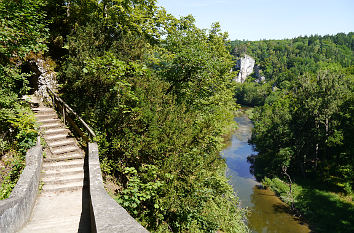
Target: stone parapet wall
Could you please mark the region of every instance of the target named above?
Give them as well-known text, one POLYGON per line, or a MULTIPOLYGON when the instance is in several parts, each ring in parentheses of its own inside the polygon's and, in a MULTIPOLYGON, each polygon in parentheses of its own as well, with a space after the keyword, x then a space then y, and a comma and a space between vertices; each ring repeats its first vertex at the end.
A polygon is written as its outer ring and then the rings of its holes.
POLYGON ((18 181, 9 198, 0 201, 0 233, 12 233, 17 231, 21 229, 26 223, 30 217, 33 208, 37 197, 38 192, 38 188, 40 180, 40 175, 43 159, 42 152, 42 148, 39 138, 38 139, 37 145, 29 150, 26 154, 26 166, 23 171, 18 181))
POLYGON ((103 182, 100 166, 98 154, 98 147, 97 143, 89 143, 88 150, 89 178, 90 191, 91 203, 91 216, 92 232, 105 233, 113 233, 111 232, 120 233, 147 233, 148 231, 142 226, 132 217, 129 214, 126 210, 117 203, 114 199, 109 196, 104 187, 103 182))

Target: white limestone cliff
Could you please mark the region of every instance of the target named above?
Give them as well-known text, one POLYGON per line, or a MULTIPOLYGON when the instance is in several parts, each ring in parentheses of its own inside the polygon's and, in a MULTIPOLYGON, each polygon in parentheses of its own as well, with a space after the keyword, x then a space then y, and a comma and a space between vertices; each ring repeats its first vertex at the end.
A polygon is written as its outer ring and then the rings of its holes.
POLYGON ((247 76, 253 73, 253 69, 255 64, 255 60, 251 57, 245 54, 244 57, 238 60, 236 66, 239 70, 238 76, 236 77, 235 81, 238 82, 242 83, 246 80, 247 76))
POLYGON ((250 56, 246 54, 241 58, 237 61, 236 66, 235 68, 239 70, 238 76, 236 78, 235 76, 235 81, 240 83, 244 83, 248 76, 254 72, 257 78, 255 81, 255 82, 260 83, 265 82, 265 77, 261 75, 259 66, 255 65, 255 60, 250 56))

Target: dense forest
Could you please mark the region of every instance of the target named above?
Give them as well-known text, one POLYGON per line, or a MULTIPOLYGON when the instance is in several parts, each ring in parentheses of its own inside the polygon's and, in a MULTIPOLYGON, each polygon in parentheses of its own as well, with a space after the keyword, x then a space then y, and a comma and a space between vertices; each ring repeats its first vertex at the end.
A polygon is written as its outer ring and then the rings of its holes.
POLYGON ((20 100, 20 97, 29 91, 28 74, 22 72, 21 67, 31 56, 41 51, 45 51, 47 47, 44 42, 47 38, 46 27, 42 22, 45 16, 44 14, 37 14, 37 11, 43 7, 42 2, 38 1, 26 2, 20 5, 14 1, 0 1, 0 104, 0 181, 1 185, 0 190, 0 199, 7 198, 10 194, 18 179, 21 172, 25 165, 25 154, 27 150, 35 144, 37 137, 37 131, 35 128, 35 118, 29 107, 25 102, 20 100))
POLYGON ((254 74, 242 85, 237 86, 236 96, 239 103, 249 106, 256 106, 263 105, 267 96, 275 89, 289 89, 292 82, 302 75, 309 73, 313 74, 329 65, 337 65, 345 69, 350 73, 353 65, 354 57, 353 51, 354 47, 353 32, 347 34, 341 33, 332 36, 328 35, 324 36, 315 35, 311 36, 298 37, 293 39, 277 40, 247 41, 231 41, 231 53, 237 60, 246 53, 255 59, 257 65, 260 69, 259 74, 266 77, 266 83, 260 84, 253 82, 256 78, 254 74))
POLYGON ((1 19, 0 36, 0 63, 1 96, 0 129, 1 143, 7 145, 1 152, 2 157, 11 150, 7 142, 12 138, 17 139, 15 145, 21 145, 23 137, 27 137, 31 130, 24 131, 23 121, 30 122, 22 111, 25 107, 20 104, 19 98, 28 92, 29 83, 23 65, 39 57, 56 67, 59 84, 59 94, 96 130, 100 151, 101 166, 106 178, 115 183, 118 188, 113 194, 118 202, 149 230, 153 232, 214 232, 218 230, 225 232, 246 232, 247 228, 244 222, 245 211, 239 207, 239 202, 225 176, 226 164, 219 154, 223 144, 223 137, 234 129, 233 115, 237 107, 233 97, 234 93, 233 75, 230 71, 234 63, 229 52, 227 35, 221 32, 218 23, 205 30, 196 27, 192 16, 176 18, 157 6, 155 0, 25 0, 21 1, 1 0, 0 5, 1 19), (11 136, 8 127, 13 128, 11 136))
MULTIPOLYGON (((112 196, 150 232, 248 232, 245 220, 246 211, 240 208, 238 199, 225 176, 226 164, 219 154, 224 145, 224 138, 235 129, 234 114, 240 105, 255 106, 252 116, 254 128, 250 142, 258 153, 249 157, 255 177, 272 185, 270 180, 279 178, 289 184, 305 180, 322 184, 332 191, 353 195, 354 167, 353 123, 354 105, 354 33, 341 33, 331 36, 307 36, 283 40, 241 41, 229 41, 226 33, 221 32, 219 24, 213 24, 210 29, 198 29, 192 16, 176 18, 157 5, 157 0, 0 0, 0 199, 8 198, 25 164, 25 152, 36 142, 37 134, 34 116, 22 96, 31 93, 29 78, 33 73, 25 67, 42 58, 57 74, 59 95, 92 126, 97 135, 101 166, 105 179, 116 187, 112 196), (246 54, 253 56, 261 74, 266 77, 264 82, 255 82, 256 77, 253 73, 243 84, 232 81, 237 74, 233 69, 236 60, 246 54)), ((352 226, 350 222, 343 222, 343 228, 352 226)))
MULTIPOLYGON (((297 182, 312 182, 313 187, 320 184, 323 189, 352 195, 354 185, 354 120, 354 65, 354 33, 347 34, 341 33, 333 36, 316 36, 302 37, 286 40, 270 40, 250 42, 246 41, 233 41, 231 52, 236 60, 244 54, 253 55, 262 75, 266 77, 265 82, 256 83, 253 74, 243 83, 237 85, 236 94, 238 103, 256 107, 253 113, 252 119, 254 123, 253 133, 250 142, 259 154, 249 156, 252 171, 258 180, 273 178, 279 178, 288 183, 297 182)), ((354 226, 347 222, 347 230, 354 226)), ((346 232, 344 229, 331 229, 346 232)))

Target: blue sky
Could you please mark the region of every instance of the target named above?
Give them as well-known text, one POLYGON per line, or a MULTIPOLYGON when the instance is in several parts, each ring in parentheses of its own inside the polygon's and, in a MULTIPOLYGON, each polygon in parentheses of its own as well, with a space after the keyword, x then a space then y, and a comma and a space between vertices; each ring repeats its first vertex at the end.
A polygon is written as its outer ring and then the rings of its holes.
POLYGON ((220 22, 223 30, 228 32, 230 39, 250 40, 269 39, 276 39, 293 38, 302 35, 320 34, 318 35, 333 34, 340 32, 347 33, 354 30, 354 0, 158 0, 158 5, 165 7, 167 11, 177 17, 191 14, 195 17, 197 26, 203 28, 209 28, 213 22, 220 22))

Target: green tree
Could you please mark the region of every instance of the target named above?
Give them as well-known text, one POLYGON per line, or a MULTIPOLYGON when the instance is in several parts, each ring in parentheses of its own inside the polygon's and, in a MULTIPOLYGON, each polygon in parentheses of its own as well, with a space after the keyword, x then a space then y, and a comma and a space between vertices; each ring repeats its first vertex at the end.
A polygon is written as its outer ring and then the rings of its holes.
POLYGON ((22 72, 21 67, 33 54, 45 52, 47 48, 45 44, 48 34, 47 24, 44 20, 45 16, 43 9, 45 5, 46 1, 33 1, 29 0, 17 1, 4 0, 0 2, 0 158, 6 169, 0 173, 1 186, 0 191, 0 199, 7 198, 10 194, 18 179, 25 164, 25 154, 28 149, 36 143, 37 132, 34 126, 35 119, 28 106, 20 101, 19 98, 28 91, 28 74, 22 72))
MULTIPOLYGON (((281 89, 289 89, 289 83, 301 76, 307 74, 315 74, 323 67, 322 63, 333 64, 339 64, 343 67, 351 67, 353 59, 353 31, 347 34, 341 33, 333 35, 320 36, 316 35, 308 37, 299 37, 292 39, 279 40, 245 41, 235 41, 231 42, 232 48, 231 52, 237 60, 242 56, 240 52, 235 53, 234 51, 246 51, 248 55, 252 56, 256 61, 266 78, 266 83, 271 86, 275 86, 281 89)), ((241 104, 248 104, 249 102, 243 101, 255 95, 256 92, 264 93, 264 87, 261 85, 252 85, 248 84, 241 90, 236 93, 237 99, 241 104)), ((263 105, 265 99, 271 93, 269 92, 264 96, 260 95, 257 97, 263 100, 255 102, 257 106, 263 105)))
POLYGON ((315 177, 322 181, 335 183, 339 181, 338 186, 351 183, 348 171, 353 169, 353 160, 348 156, 353 145, 346 138, 351 134, 341 125, 346 124, 351 127, 349 122, 351 107, 344 111, 342 110, 344 106, 351 106, 350 101, 352 94, 350 74, 346 74, 339 68, 335 66, 328 66, 323 70, 319 71, 316 76, 308 74, 300 77, 293 83, 291 90, 279 92, 277 96, 275 92, 268 98, 266 104, 258 109, 254 116, 255 126, 251 141, 259 154, 249 158, 252 163, 253 171, 257 178, 282 176, 281 168, 286 165, 290 174, 295 175, 301 175, 305 177, 315 177), (343 168, 343 175, 338 171, 343 168), (347 158, 346 162, 340 158, 347 158))
POLYGON ((198 29, 194 24, 194 19, 190 16, 178 20, 155 6, 155 1, 100 1, 98 10, 89 15, 86 23, 78 25, 68 38, 69 55, 61 71, 61 78, 63 97, 74 106, 95 129, 98 137, 102 167, 106 175, 114 177, 122 188, 116 194, 117 201, 145 226, 150 230, 158 232, 210 232, 218 230, 229 232, 240 232, 248 230, 243 221, 245 211, 238 207, 238 201, 225 177, 226 162, 221 159, 219 153, 223 144, 222 136, 227 133, 234 127, 233 112, 237 107, 233 99, 234 87, 231 70, 232 60, 226 47, 227 41, 226 35, 220 32, 220 27, 216 24, 209 30, 198 29))

